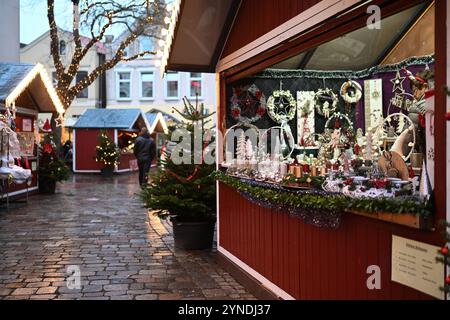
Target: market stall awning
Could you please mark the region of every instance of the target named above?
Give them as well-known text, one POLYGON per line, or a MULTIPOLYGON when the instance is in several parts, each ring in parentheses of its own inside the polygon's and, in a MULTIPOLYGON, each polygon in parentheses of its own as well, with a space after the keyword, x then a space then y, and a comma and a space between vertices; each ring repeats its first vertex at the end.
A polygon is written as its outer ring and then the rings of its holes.
POLYGON ((165 50, 162 62, 162 70, 166 71, 170 70, 200 72, 215 72, 215 68, 222 52, 223 47, 240 4, 242 0, 222 0, 218 1, 204 0, 177 0, 174 5, 174 9, 172 15, 172 20, 166 42, 165 50))
POLYGON ((64 107, 59 99, 50 79, 42 64, 32 65, 28 64, 6 63, 0 62, 0 102, 9 107, 13 106, 34 109, 40 112, 55 112, 64 113, 64 107))
POLYGON ((140 109, 87 109, 78 120, 73 127, 75 129, 116 129, 132 131, 137 131, 141 127, 145 126, 150 130, 151 127, 146 118, 140 109))

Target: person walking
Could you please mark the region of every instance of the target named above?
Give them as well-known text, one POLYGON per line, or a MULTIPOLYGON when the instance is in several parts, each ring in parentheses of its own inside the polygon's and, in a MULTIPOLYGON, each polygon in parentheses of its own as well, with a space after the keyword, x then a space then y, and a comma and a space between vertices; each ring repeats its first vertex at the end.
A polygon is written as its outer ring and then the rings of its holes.
POLYGON ((134 154, 138 162, 139 174, 139 183, 141 187, 145 187, 148 182, 148 174, 150 170, 153 161, 156 155, 156 145, 154 141, 149 134, 148 129, 144 127, 141 129, 140 136, 136 139, 134 149, 134 154))

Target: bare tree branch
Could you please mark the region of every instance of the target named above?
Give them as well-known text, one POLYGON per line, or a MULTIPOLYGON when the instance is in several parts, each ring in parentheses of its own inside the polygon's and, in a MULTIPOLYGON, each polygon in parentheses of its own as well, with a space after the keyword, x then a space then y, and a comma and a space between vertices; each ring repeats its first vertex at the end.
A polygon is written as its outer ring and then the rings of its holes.
POLYGON ((93 83, 101 75, 122 61, 129 61, 141 58, 146 55, 156 55, 154 51, 146 51, 138 53, 130 57, 124 57, 125 49, 140 36, 145 35, 159 40, 160 27, 164 26, 164 18, 166 14, 166 2, 162 0, 71 0, 73 9, 73 33, 75 49, 66 70, 61 61, 58 29, 55 21, 54 6, 54 0, 48 0, 48 18, 50 27, 51 45, 51 52, 57 73, 58 80, 57 91, 67 109, 79 93, 93 83), (96 68, 83 79, 77 79, 77 83, 70 85, 80 68, 80 64, 89 52, 93 48, 103 41, 107 33, 121 26, 128 34, 122 41, 113 57, 96 68), (81 32, 90 34, 90 39, 83 37, 81 32))

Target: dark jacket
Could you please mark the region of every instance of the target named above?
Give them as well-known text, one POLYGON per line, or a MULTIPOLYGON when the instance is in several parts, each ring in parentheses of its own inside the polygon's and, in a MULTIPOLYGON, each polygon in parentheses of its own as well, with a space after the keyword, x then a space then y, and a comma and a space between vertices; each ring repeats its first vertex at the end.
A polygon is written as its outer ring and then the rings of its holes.
POLYGON ((149 133, 138 137, 135 142, 134 150, 134 154, 138 161, 153 161, 156 155, 156 146, 154 140, 150 137, 149 133))

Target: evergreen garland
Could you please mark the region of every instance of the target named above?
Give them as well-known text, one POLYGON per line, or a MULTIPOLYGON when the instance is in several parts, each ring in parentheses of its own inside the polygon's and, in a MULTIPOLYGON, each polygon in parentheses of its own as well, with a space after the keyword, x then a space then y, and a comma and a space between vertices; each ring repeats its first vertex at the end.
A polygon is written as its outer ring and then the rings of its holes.
POLYGON ((253 78, 268 78, 272 79, 297 78, 313 78, 340 79, 338 78, 347 79, 352 79, 365 78, 379 73, 394 72, 406 67, 414 65, 424 65, 433 63, 435 61, 434 54, 429 56, 417 57, 412 57, 397 64, 382 66, 376 66, 360 71, 330 71, 308 70, 293 70, 271 69, 267 69, 255 76, 250 77, 253 78))
POLYGON ((384 212, 396 214, 413 214, 423 216, 428 216, 432 214, 431 204, 428 202, 422 202, 410 197, 386 198, 368 199, 370 198, 354 198, 340 194, 335 194, 329 193, 319 190, 295 191, 286 190, 280 186, 267 187, 257 183, 231 177, 222 172, 216 172, 215 177, 220 181, 249 197, 259 204, 271 204, 283 210, 289 211, 293 208, 300 209, 319 210, 327 214, 332 215, 350 210, 354 210, 369 213, 373 213, 384 212))

